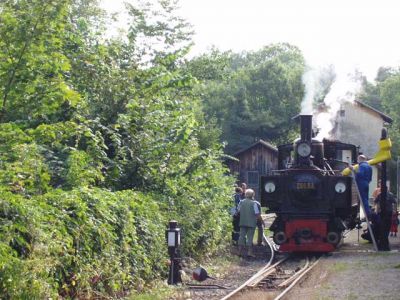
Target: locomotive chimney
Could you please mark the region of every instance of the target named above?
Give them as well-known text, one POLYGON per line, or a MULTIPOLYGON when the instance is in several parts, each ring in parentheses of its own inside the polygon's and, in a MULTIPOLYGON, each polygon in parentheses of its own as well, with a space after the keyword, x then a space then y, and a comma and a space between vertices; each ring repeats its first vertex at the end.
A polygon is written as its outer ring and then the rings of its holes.
POLYGON ((301 139, 302 141, 306 141, 309 143, 311 143, 312 135, 312 115, 300 115, 301 135, 301 139))

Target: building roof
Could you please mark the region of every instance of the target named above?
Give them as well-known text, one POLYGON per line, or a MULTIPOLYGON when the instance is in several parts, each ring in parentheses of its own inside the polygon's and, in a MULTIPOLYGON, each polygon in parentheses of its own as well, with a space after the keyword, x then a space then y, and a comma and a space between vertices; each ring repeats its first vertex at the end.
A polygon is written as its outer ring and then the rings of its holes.
POLYGON ((355 100, 355 104, 356 103, 361 106, 368 109, 373 111, 381 116, 384 121, 388 123, 392 123, 393 121, 393 119, 387 115, 376 109, 358 100, 355 100))
POLYGON ((267 142, 261 139, 259 140, 247 147, 241 150, 240 150, 233 154, 233 156, 237 156, 256 146, 260 144, 261 145, 266 148, 274 152, 278 152, 278 149, 274 146, 267 142))

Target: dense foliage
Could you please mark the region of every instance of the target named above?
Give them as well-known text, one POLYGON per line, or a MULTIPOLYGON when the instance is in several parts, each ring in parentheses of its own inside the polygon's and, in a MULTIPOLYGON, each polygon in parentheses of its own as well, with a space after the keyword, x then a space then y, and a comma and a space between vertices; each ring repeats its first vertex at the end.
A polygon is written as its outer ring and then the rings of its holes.
POLYGON ((182 251, 184 255, 198 256, 216 251, 230 235, 228 209, 232 182, 221 162, 222 149, 215 139, 208 139, 205 121, 201 112, 200 103, 192 91, 196 81, 181 65, 191 41, 190 29, 185 22, 175 16, 173 2, 160 0, 155 8, 132 2, 127 8, 131 25, 123 37, 107 39, 105 33, 105 16, 95 0, 5 0, 0 3, 0 97, 1 101, 0 128, 0 299, 42 299, 52 297, 95 297, 120 296, 154 278, 166 275, 165 226, 170 219, 176 219, 184 231, 182 251))
POLYGON ((197 87, 197 91, 202 99, 205 113, 208 121, 217 124, 222 130, 222 140, 227 142, 226 151, 232 153, 252 143, 257 139, 262 139, 278 143, 284 143, 292 140, 292 134, 296 127, 290 119, 299 113, 304 91, 302 80, 305 64, 303 56, 298 48, 287 44, 278 44, 265 47, 258 51, 238 54, 229 52, 222 53, 215 49, 208 54, 197 57, 188 63, 188 68, 194 76, 202 80, 202 84, 197 87))

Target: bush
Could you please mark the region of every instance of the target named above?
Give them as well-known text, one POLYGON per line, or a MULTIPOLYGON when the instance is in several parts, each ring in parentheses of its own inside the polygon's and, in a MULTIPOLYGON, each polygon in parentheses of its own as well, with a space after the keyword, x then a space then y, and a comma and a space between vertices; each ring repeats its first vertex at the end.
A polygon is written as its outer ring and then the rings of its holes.
POLYGON ((99 189, 80 189, 68 192, 57 190, 47 194, 29 199, 6 192, 2 193, 0 203, 1 230, 0 235, 0 281, 2 285, 0 298, 20 298, 26 296, 42 298, 57 295, 72 297, 89 297, 95 294, 116 295, 133 286, 140 280, 151 280, 166 271, 162 262, 167 250, 159 244, 164 244, 163 219, 154 200, 145 195, 131 191, 126 191, 114 193, 99 189))

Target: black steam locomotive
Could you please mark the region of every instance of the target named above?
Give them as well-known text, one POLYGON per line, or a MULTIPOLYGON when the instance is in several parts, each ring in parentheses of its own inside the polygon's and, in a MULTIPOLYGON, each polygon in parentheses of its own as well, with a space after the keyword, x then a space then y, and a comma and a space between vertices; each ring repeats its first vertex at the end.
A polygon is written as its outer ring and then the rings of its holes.
POLYGON ((351 177, 344 176, 340 173, 346 166, 349 159, 354 164, 359 151, 356 146, 335 141, 325 140, 319 141, 312 137, 312 115, 300 115, 301 137, 292 144, 283 145, 278 147, 278 158, 279 164, 278 169, 271 175, 261 177, 261 205, 268 208, 267 212, 276 213, 276 218, 270 228, 273 233, 274 242, 280 246, 278 251, 287 252, 329 252, 334 250, 341 240, 344 230, 354 228, 358 217, 359 209, 359 203, 351 177))

